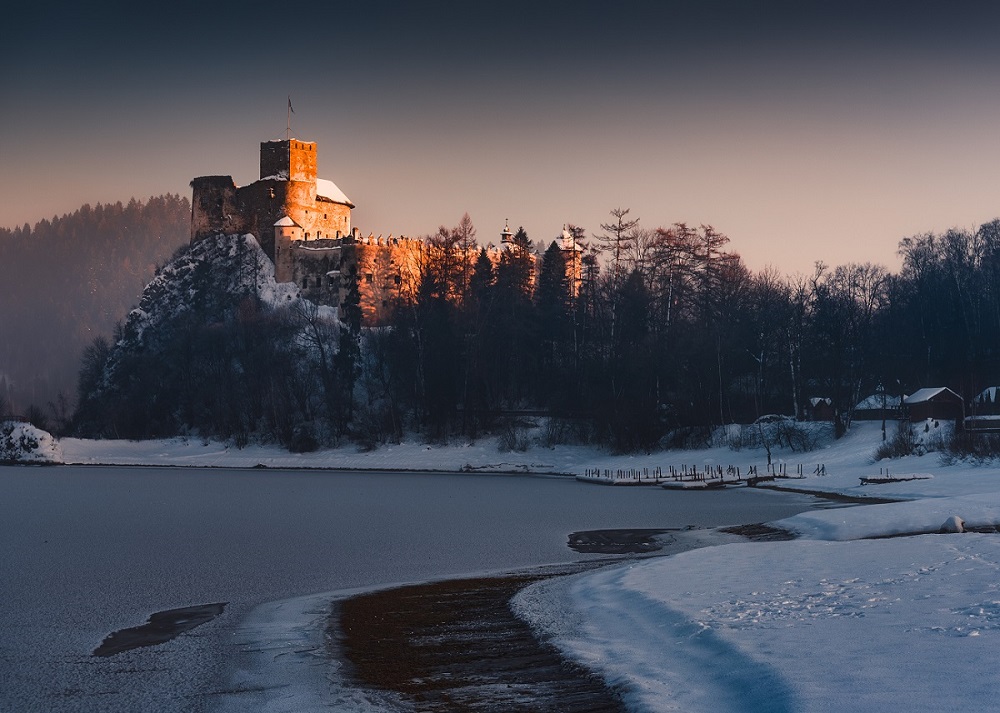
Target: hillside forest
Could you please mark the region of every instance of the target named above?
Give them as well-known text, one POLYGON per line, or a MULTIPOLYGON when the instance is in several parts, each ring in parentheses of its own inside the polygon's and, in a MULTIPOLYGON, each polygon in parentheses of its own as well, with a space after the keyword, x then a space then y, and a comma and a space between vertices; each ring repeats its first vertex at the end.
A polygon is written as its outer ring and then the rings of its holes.
POLYGON ((74 426, 82 434, 136 438, 190 433, 236 440, 272 440, 302 449, 349 439, 370 447, 414 432, 431 441, 501 432, 517 448, 517 421, 536 413, 548 413, 550 440, 598 442, 620 452, 688 443, 719 423, 748 423, 770 413, 805 418, 811 398, 830 399, 838 433, 849 427, 854 404, 874 393, 903 394, 927 386, 949 386, 967 399, 1000 381, 1000 222, 904 238, 898 245, 903 267, 895 274, 876 264, 817 265, 812 274, 787 277, 774 270, 749 271, 722 233, 707 225, 676 224, 648 229, 626 209, 615 209, 596 231, 568 226, 581 252, 566 252, 551 238, 534 242, 522 228, 496 265, 477 246, 475 227, 469 217, 428 237, 420 285, 412 299, 397 301, 386 324, 362 327, 358 305, 358 277, 338 321, 326 319, 299 299, 294 307, 275 305, 249 290, 219 291, 249 269, 243 262, 179 253, 178 259, 230 272, 200 279, 199 308, 160 325, 155 350, 120 329, 116 341, 96 340, 88 350, 81 371, 81 403, 74 426), (578 284, 573 285, 566 269, 566 258, 580 259, 578 284), (128 355, 115 346, 128 341, 128 355))
POLYGON ((0 312, 0 397, 8 411, 21 415, 32 414, 35 420, 65 419, 75 399, 77 375, 82 351, 99 335, 111 336, 115 324, 136 304, 145 284, 153 277, 156 267, 167 261, 175 250, 189 240, 190 206, 188 199, 170 194, 122 203, 87 205, 72 213, 12 229, 0 228, 0 280, 3 308, 0 312))

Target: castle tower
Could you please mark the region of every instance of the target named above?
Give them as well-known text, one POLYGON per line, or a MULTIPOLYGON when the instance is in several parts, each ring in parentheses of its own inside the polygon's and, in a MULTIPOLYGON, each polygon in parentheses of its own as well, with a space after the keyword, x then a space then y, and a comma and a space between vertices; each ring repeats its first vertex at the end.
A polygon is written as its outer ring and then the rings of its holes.
POLYGON ((280 140, 261 142, 260 147, 260 179, 273 178, 290 181, 315 182, 317 175, 317 144, 313 142, 306 142, 295 139, 280 140))
POLYGON ((273 261, 276 257, 275 222, 286 216, 299 227, 294 238, 286 235, 290 243, 321 240, 335 240, 352 234, 351 211, 355 206, 333 182, 317 177, 317 143, 294 139, 260 142, 260 179, 246 186, 237 187, 230 176, 205 176, 192 180, 192 241, 219 233, 251 233, 256 237, 264 251, 273 261))

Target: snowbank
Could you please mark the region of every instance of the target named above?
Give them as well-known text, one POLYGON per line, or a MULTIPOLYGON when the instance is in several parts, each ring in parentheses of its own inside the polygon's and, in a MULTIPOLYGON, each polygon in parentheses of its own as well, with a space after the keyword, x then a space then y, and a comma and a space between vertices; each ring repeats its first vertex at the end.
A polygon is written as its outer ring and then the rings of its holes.
POLYGON ((821 511, 806 512, 772 524, 810 539, 841 541, 919 533, 935 533, 941 531, 948 519, 956 516, 963 521, 965 529, 992 528, 1000 524, 1000 491, 948 498, 926 498, 914 501, 821 511))
POLYGON ((991 651, 1000 641, 1000 594, 995 576, 1000 563, 1000 537, 970 534, 841 543, 806 541, 726 545, 615 568, 578 578, 566 587, 572 610, 560 619, 537 619, 554 637, 555 643, 621 689, 631 711, 741 712, 766 711, 929 711, 985 708, 993 697, 996 679, 991 651))
POLYGON ((883 476, 933 472, 933 478, 861 485, 860 478, 880 474, 871 457, 882 436, 877 424, 863 424, 845 438, 812 455, 829 473, 776 482, 779 486, 860 497, 906 497, 912 500, 806 512, 771 524, 795 532, 801 539, 787 542, 727 544, 611 568, 529 588, 515 600, 515 609, 569 656, 596 671, 621 691, 630 710, 710 712, 930 711, 987 708, 994 695, 996 676, 990 651, 1000 640, 1000 535, 960 532, 973 527, 990 531, 1000 525, 1000 482, 993 468, 964 464, 943 465, 935 455, 913 456, 880 464, 883 476), (896 534, 952 532, 898 538, 896 534))
POLYGON ((37 428, 28 423, 13 421, 0 422, 0 463, 61 463, 63 459, 62 453, 59 443, 47 432, 37 428))

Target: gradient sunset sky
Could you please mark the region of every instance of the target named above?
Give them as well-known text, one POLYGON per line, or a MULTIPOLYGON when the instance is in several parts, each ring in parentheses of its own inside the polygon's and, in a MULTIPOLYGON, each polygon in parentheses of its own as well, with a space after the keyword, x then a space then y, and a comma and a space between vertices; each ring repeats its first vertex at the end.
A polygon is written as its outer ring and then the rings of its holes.
POLYGON ((189 180, 198 175, 231 174, 239 185, 257 180, 259 141, 285 137, 286 95, 294 103, 293 136, 318 142, 320 175, 335 181, 357 205, 353 222, 365 233, 423 235, 470 213, 482 244, 496 240, 506 219, 547 243, 570 221, 594 233, 613 207, 629 207, 647 228, 682 221, 715 225, 755 271, 771 264, 783 273, 811 272, 813 263, 880 262, 897 269, 896 245, 905 235, 976 225, 1000 215, 1000 10, 986 3, 756 2, 517 2, 480 4, 380 2, 272 3, 41 4, 6 14, 0 50, 0 226, 13 227, 94 204, 170 192, 190 196, 189 180))

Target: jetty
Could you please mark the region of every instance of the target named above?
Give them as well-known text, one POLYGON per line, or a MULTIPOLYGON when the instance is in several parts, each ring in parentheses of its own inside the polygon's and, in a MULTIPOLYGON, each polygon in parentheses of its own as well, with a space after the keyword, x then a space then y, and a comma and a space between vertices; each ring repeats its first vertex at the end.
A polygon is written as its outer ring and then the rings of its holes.
MULTIPOLYGON (((794 474, 788 474, 786 463, 767 465, 764 472, 759 474, 757 465, 750 466, 744 470, 740 466, 705 465, 701 467, 685 464, 678 466, 635 468, 587 468, 584 473, 575 476, 578 481, 604 485, 625 486, 659 486, 667 489, 688 490, 714 489, 737 486, 747 486, 754 487, 761 483, 781 479, 797 479, 805 477, 803 464, 796 465, 794 474)), ((813 470, 813 475, 826 475, 825 465, 820 464, 813 470)))

